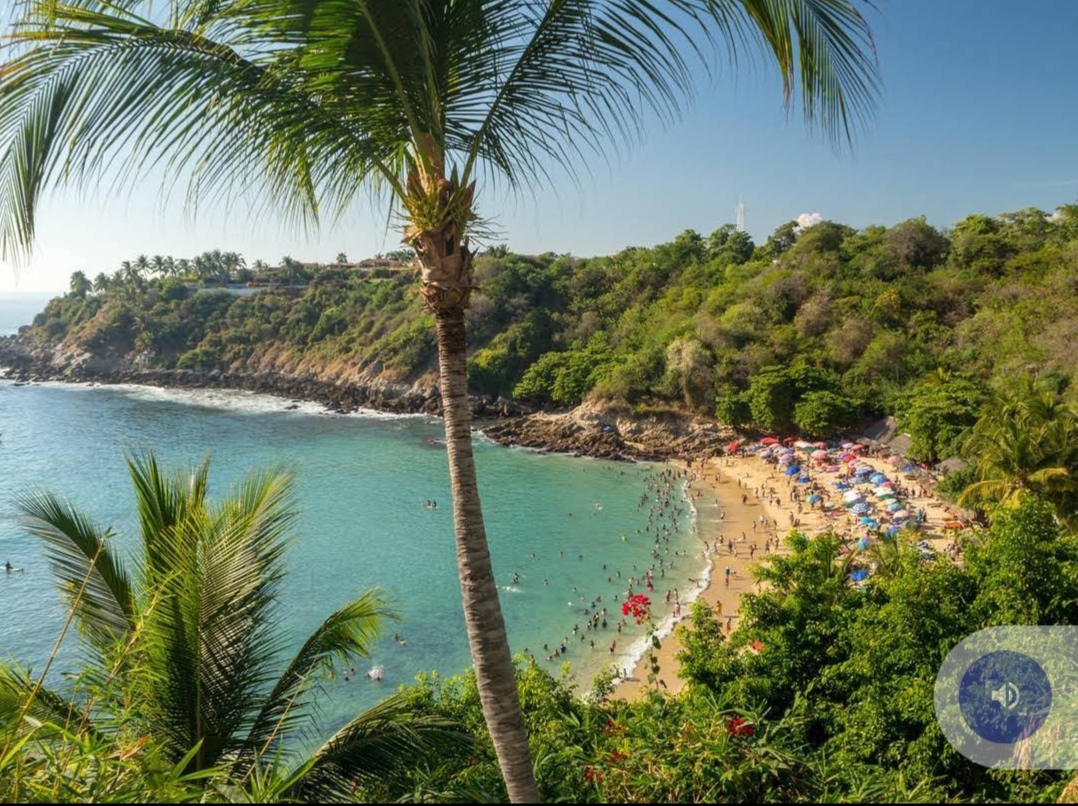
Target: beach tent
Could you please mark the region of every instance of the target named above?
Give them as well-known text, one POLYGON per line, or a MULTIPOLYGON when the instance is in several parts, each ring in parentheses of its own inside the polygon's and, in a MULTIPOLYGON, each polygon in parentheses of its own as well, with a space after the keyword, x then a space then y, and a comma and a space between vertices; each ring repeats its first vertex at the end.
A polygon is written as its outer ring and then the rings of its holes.
POLYGON ((761 444, 768 446, 778 444, 779 440, 773 437, 766 437, 760 440, 761 444))
POLYGON ((795 475, 800 472, 800 465, 794 464, 789 467, 785 470, 786 475, 791 476, 795 475))

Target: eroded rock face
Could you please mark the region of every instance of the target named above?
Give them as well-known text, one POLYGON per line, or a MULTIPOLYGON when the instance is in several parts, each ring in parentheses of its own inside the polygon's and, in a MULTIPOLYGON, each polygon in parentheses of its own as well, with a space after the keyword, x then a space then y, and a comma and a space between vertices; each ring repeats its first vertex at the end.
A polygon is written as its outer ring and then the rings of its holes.
POLYGON ((732 432, 712 421, 693 417, 671 409, 658 409, 645 412, 636 412, 622 403, 590 403, 564 414, 536 414, 497 423, 484 429, 485 434, 499 443, 618 460, 657 460, 718 454, 730 438, 732 432))

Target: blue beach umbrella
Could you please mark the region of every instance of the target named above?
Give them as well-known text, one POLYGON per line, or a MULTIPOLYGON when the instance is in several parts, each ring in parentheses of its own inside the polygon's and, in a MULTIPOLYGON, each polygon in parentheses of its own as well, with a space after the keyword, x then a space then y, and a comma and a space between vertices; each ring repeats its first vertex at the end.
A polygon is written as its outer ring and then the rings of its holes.
POLYGON ((797 483, 800 484, 810 483, 812 479, 808 476, 802 476, 797 479, 797 483))
POLYGON ((889 512, 895 512, 903 508, 902 504, 896 500, 891 500, 888 504, 887 508, 889 512))
POLYGON ((852 507, 852 511, 856 514, 866 514, 871 510, 867 503, 860 503, 856 504, 852 507))
POLYGON ((870 481, 874 484, 881 484, 889 480, 883 473, 875 472, 870 477, 870 481))
POLYGON ((785 474, 789 476, 793 476, 800 472, 800 466, 795 464, 789 467, 785 470, 785 474))
POLYGON ((820 495, 816 494, 810 494, 807 499, 808 503, 816 503, 822 500, 820 495))
POLYGON ((869 574, 868 570, 862 569, 858 569, 853 571, 851 575, 851 579, 856 582, 863 581, 868 578, 869 574))
POLYGON ((836 482, 834 485, 837 490, 848 490, 852 487, 849 483, 844 482, 836 482))
POLYGON ((897 534, 901 530, 901 526, 897 525, 893 525, 888 527, 886 531, 887 536, 891 537, 897 534))

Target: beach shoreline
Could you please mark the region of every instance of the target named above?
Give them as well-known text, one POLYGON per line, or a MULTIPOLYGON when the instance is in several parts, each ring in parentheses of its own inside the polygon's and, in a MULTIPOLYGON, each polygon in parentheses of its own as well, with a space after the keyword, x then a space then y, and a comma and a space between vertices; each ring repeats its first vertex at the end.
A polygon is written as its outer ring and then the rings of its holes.
MULTIPOLYGON (((678 675, 679 665, 675 657, 682 647, 677 627, 690 624, 692 602, 703 601, 714 609, 727 634, 737 627, 739 607, 743 596, 761 590, 753 575, 753 568, 772 554, 787 554, 783 539, 795 529, 811 537, 834 528, 837 524, 819 507, 803 507, 790 500, 787 477, 755 455, 718 457, 693 466, 697 473, 692 489, 705 488, 713 498, 713 518, 706 517, 708 507, 698 507, 698 538, 711 546, 708 559, 712 568, 709 582, 695 597, 683 599, 682 617, 672 625, 669 634, 660 637, 661 646, 654 654, 660 668, 653 685, 670 694, 679 693, 687 684, 678 675), (729 584, 726 580, 727 567, 730 571, 729 584)), ((941 527, 953 516, 953 508, 931 495, 921 495, 919 484, 910 482, 913 494, 906 498, 909 506, 924 509, 927 521, 919 536, 937 551, 945 551, 949 537, 941 527)), ((647 659, 642 656, 627 674, 625 669, 611 696, 615 699, 636 699, 649 690, 647 659)), ((866 456, 861 460, 878 471, 896 473, 881 458, 866 456)))

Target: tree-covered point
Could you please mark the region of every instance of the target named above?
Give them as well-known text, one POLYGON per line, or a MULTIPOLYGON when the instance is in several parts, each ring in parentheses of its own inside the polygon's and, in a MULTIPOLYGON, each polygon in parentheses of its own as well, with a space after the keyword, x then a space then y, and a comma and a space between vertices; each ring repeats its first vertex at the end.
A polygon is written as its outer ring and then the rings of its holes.
MULTIPOLYGON (((971 215, 942 233, 920 219, 858 230, 826 221, 806 229, 786 223, 760 246, 727 224, 706 237, 688 230, 669 243, 586 259, 552 253, 527 256, 494 247, 476 261, 479 289, 469 311, 469 382, 481 394, 508 396, 539 406, 569 407, 591 396, 621 398, 631 403, 668 402, 748 427, 820 435, 869 417, 896 413, 913 436, 912 456, 931 461, 955 455, 993 389, 1035 373, 1073 400, 1078 356, 1071 343, 1078 328, 1078 205, 1066 205, 1050 215, 1033 209, 993 216, 971 215)), ((365 273, 331 266, 314 271, 277 269, 288 282, 249 297, 198 289, 139 260, 112 277, 99 276, 89 289, 83 275, 75 274, 70 295, 54 300, 35 322, 35 332, 51 339, 66 338, 93 352, 139 353, 161 367, 242 369, 271 356, 347 362, 411 380, 434 368, 434 344, 414 279, 408 272, 365 273)), ((208 253, 190 265, 220 266, 228 253, 208 253)))

